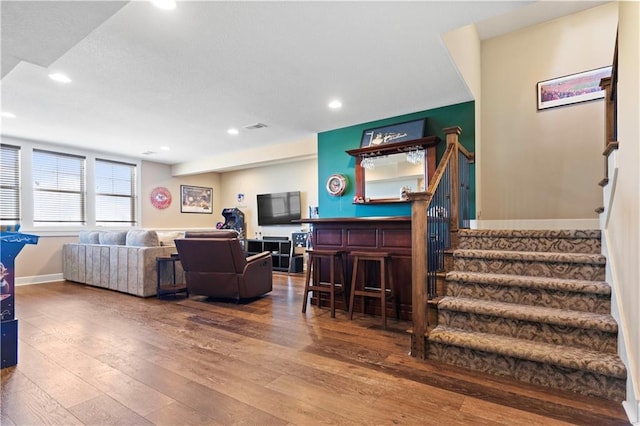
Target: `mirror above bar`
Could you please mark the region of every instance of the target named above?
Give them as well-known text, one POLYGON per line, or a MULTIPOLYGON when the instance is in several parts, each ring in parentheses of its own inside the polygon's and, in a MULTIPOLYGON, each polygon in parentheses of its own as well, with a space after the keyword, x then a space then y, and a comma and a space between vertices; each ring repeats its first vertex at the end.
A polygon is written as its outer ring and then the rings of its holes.
POLYGON ((403 192, 415 192, 424 191, 430 178, 435 171, 436 163, 436 147, 440 140, 436 135, 403 142, 383 144, 345 151, 355 158, 355 165, 356 195, 353 202, 359 204, 388 203, 407 202, 406 198, 402 196, 403 192))

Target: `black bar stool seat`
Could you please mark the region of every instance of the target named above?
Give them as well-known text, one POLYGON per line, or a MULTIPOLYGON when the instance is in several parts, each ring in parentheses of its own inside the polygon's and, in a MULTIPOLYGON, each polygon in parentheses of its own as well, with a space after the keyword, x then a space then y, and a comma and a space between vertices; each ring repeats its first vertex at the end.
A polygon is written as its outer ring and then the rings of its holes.
POLYGON ((320 305, 320 295, 323 293, 328 293, 330 297, 331 318, 335 318, 335 295, 338 288, 343 295, 345 311, 347 304, 347 296, 346 283, 343 265, 343 256, 345 252, 340 250, 307 250, 308 259, 304 293, 303 298, 302 313, 306 313, 309 292, 315 291, 318 292, 318 305, 320 305), (328 259, 330 266, 330 274, 328 282, 321 281, 321 267, 322 259, 328 259), (335 281, 338 277, 339 282, 335 281), (336 278, 336 269, 338 275, 336 278))

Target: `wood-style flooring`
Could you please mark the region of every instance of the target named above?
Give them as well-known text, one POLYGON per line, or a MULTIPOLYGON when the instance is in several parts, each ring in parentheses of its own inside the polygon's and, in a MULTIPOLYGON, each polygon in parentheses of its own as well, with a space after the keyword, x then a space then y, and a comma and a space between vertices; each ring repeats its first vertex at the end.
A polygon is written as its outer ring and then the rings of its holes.
POLYGON ((235 425, 304 425, 327 424, 350 425, 535 425, 618 425, 629 424, 622 408, 616 403, 524 385, 517 382, 414 359, 408 355, 410 340, 405 331, 411 324, 390 319, 388 331, 381 330, 380 319, 357 314, 351 322, 342 310, 332 320, 328 309, 309 306, 305 315, 301 313, 303 277, 274 274, 274 291, 267 296, 245 304, 225 303, 200 297, 165 299, 146 299, 68 282, 17 287, 16 316, 19 320, 19 365, 1 370, 1 425, 235 425))

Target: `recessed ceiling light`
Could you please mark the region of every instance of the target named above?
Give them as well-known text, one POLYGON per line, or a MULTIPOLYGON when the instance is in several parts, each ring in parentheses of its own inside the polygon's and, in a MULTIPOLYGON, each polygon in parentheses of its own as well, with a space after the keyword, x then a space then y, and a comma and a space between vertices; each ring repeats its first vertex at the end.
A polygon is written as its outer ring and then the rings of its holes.
POLYGON ((60 73, 51 73, 53 74, 49 74, 49 78, 50 78, 55 81, 62 83, 69 83, 72 81, 71 80, 67 75, 60 73))
POLYGON ((16 115, 10 112, 4 112, 4 111, 0 113, 1 116, 7 118, 16 118, 16 115))
POLYGON ((328 104, 329 108, 334 109, 338 109, 342 107, 342 102, 339 100, 333 100, 328 104))
POLYGON ((165 151, 170 151, 170 147, 166 146, 162 146, 161 145, 160 150, 165 151))
POLYGON ((239 134, 239 130, 235 128, 232 128, 228 129, 227 133, 231 135, 237 135, 239 134))
POLYGON ((174 0, 151 0, 151 3, 158 8, 165 10, 172 10, 176 8, 176 1, 174 0))

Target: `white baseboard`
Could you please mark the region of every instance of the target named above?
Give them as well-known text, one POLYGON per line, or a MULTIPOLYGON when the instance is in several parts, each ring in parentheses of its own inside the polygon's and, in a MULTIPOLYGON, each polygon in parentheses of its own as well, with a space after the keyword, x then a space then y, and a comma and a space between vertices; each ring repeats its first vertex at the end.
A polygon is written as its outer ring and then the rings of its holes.
POLYGON ((51 282, 62 281, 64 280, 62 273, 52 274, 35 276, 23 277, 15 277, 15 286, 20 286, 36 284, 41 284, 51 282))
POLYGON ((600 223, 598 218, 592 219, 526 219, 504 220, 472 220, 470 225, 471 229, 498 229, 521 230, 556 230, 569 229, 574 230, 578 229, 582 230, 587 229, 600 229, 600 223))

